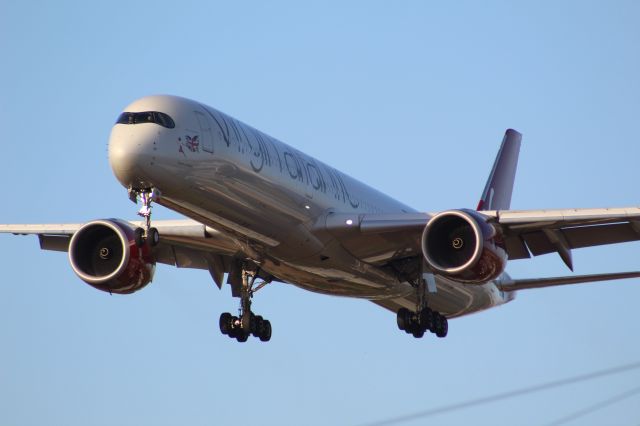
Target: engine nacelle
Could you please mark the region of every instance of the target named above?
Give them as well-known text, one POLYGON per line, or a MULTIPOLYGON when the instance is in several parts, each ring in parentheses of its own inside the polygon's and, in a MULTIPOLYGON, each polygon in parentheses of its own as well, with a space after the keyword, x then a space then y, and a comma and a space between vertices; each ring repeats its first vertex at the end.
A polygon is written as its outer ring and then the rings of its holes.
POLYGON ((70 241, 68 253, 71 266, 80 279, 97 289, 110 293, 127 294, 132 293, 146 286, 152 279, 155 268, 150 249, 147 244, 140 247, 136 245, 134 232, 129 225, 120 221, 112 220, 96 220, 83 225, 73 236, 70 241))
POLYGON ((435 271, 456 280, 468 283, 483 283, 496 278, 504 271, 507 260, 507 256, 502 237, 500 233, 493 225, 489 224, 483 216, 474 211, 468 210, 452 210, 440 213, 433 217, 428 223, 423 232, 422 239, 422 247, 423 255, 428 265, 435 271))

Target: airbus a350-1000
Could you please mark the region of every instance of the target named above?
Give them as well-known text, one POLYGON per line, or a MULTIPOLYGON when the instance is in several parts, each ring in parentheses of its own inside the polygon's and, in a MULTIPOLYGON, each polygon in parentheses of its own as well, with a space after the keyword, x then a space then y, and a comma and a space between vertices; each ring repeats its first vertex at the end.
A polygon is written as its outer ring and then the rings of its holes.
POLYGON ((252 312, 253 294, 265 284, 276 280, 319 293, 366 299, 395 313, 399 329, 420 339, 428 330, 439 337, 447 336, 449 319, 511 302, 517 290, 640 276, 635 272, 514 280, 504 273, 507 261, 556 252, 572 270, 571 249, 640 239, 640 208, 510 211, 510 202, 521 140, 519 132, 507 130, 477 208, 422 213, 217 110, 194 101, 174 96, 149 96, 133 102, 120 115, 111 132, 108 149, 110 166, 132 201, 141 203, 138 220, 102 219, 81 224, 53 225, 0 225, 0 232, 37 235, 42 249, 68 252, 70 266, 80 279, 99 290, 119 294, 133 293, 145 287, 153 278, 156 263, 208 270, 216 285, 230 284, 232 295, 241 299, 238 314, 224 313, 220 316, 220 331, 242 342, 252 335, 265 342, 271 338, 271 322, 252 312), (187 216, 185 220, 151 221, 152 202, 187 216))

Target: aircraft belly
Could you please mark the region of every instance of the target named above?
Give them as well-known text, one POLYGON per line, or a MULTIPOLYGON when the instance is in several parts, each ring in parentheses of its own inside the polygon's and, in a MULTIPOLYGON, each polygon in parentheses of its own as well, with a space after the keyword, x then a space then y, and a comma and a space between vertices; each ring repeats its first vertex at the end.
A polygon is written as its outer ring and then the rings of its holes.
MULTIPOLYGON (((459 283, 440 277, 436 277, 437 293, 431 293, 427 295, 427 303, 430 308, 443 314, 448 318, 452 318, 467 315, 501 305, 511 300, 511 297, 506 297, 498 289, 493 282, 481 285, 459 283)), ((392 298, 374 302, 394 312, 403 307, 414 311, 416 307, 416 294, 413 292, 404 297, 398 298, 392 298)))
POLYGON ((429 304, 436 310, 453 317, 465 315, 487 309, 502 303, 502 299, 497 296, 499 292, 493 283, 483 285, 471 284, 464 284, 442 279, 437 284, 438 290, 436 294, 431 296, 429 304))
POLYGON ((402 283, 389 277, 383 280, 375 274, 365 273, 337 268, 333 268, 329 265, 322 266, 267 261, 263 265, 264 269, 275 276, 280 280, 306 290, 329 295, 361 298, 372 300, 405 297, 414 290, 408 283, 402 283))
MULTIPOLYGON (((226 161, 211 158, 205 163, 179 164, 180 173, 167 169, 175 167, 175 163, 157 164, 158 169, 165 168, 161 173, 154 173, 154 182, 162 192, 159 203, 220 231, 235 239, 243 249, 244 254, 263 264, 264 268, 279 279, 307 290, 325 294, 362 298, 377 301, 393 310, 397 305, 415 309, 415 293, 410 284, 402 282, 373 265, 362 261, 347 251, 330 236, 311 233, 310 226, 326 206, 320 206, 282 185, 275 185, 263 176, 233 167, 226 161), (173 176, 172 181, 163 181, 162 176, 173 176), (178 181, 175 176, 183 176, 178 181)), ((430 307, 451 317, 463 315, 492 307, 504 302, 493 293, 495 286, 466 285, 438 277, 437 282, 438 292, 428 296, 430 307)))

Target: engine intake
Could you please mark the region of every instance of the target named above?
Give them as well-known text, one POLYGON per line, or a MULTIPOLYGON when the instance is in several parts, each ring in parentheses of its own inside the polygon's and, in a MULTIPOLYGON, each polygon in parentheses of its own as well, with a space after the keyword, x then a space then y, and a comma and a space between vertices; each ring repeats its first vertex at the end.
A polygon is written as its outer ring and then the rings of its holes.
POLYGON ((474 211, 468 210, 452 210, 437 214, 428 223, 423 232, 422 239, 422 247, 423 255, 428 265, 434 270, 459 281, 470 283, 483 283, 496 278, 503 272, 508 260, 501 235, 495 227, 487 222, 483 216, 474 211))
POLYGON ((97 289, 110 293, 127 294, 132 293, 146 286, 152 279, 155 267, 151 254, 150 249, 147 245, 140 247, 136 245, 134 232, 128 224, 117 220, 96 220, 83 225, 72 237, 69 244, 69 258, 72 269, 83 281, 97 289))

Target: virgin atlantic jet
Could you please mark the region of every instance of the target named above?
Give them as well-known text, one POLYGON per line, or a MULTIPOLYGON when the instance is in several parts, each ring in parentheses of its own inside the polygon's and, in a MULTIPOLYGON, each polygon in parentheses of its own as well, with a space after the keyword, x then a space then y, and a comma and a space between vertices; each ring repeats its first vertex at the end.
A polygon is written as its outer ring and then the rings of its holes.
POLYGON ((507 130, 477 208, 428 213, 418 211, 277 140, 213 108, 191 100, 172 96, 149 96, 131 103, 117 119, 109 140, 109 162, 114 173, 132 201, 141 204, 140 220, 100 219, 81 224, 45 225, 0 225, 0 232, 37 235, 42 249, 68 252, 70 266, 81 280, 101 291, 119 294, 135 293, 152 281, 156 263, 207 270, 218 287, 229 284, 233 295, 241 300, 238 315, 221 314, 220 332, 243 343, 251 335, 267 342, 271 337, 271 323, 251 310, 255 292, 273 281, 287 283, 318 293, 366 299, 396 314, 398 328, 420 339, 428 330, 441 338, 448 334, 448 320, 510 302, 517 290, 625 278, 640 277, 640 272, 525 279, 512 279, 505 271, 507 261, 556 252, 572 270, 571 249, 640 240, 640 208, 545 210, 509 210, 521 139, 519 132, 507 130), (188 217, 184 220, 154 221, 151 212, 154 202, 188 217))

